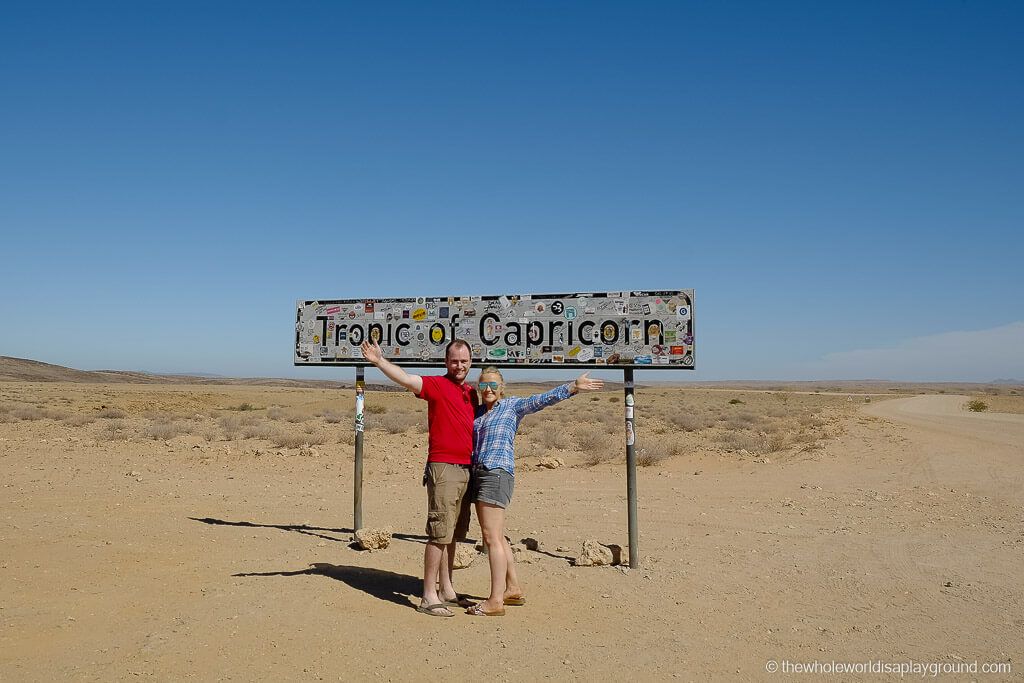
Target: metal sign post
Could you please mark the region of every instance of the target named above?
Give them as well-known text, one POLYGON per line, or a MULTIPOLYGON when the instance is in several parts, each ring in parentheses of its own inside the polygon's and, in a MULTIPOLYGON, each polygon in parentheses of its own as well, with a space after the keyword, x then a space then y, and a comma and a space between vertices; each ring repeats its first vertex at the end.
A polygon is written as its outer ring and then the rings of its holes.
POLYGON ((354 484, 354 498, 353 503, 354 507, 353 530, 362 529, 362 498, 363 464, 364 412, 364 367, 359 365, 356 369, 356 395, 355 428, 354 484))
POLYGON ((626 432, 627 497, 628 501, 629 564, 630 568, 635 568, 639 566, 638 551, 638 536, 636 469, 635 445, 634 396, 634 380, 632 368, 626 368, 624 372, 624 405, 626 432))

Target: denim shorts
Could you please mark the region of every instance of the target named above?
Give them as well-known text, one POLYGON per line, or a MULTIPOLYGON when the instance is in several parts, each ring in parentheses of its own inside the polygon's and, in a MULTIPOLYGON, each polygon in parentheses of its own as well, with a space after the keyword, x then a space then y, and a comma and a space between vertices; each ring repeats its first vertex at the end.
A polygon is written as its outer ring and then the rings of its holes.
POLYGON ((488 468, 477 464, 473 469, 471 479, 471 487, 472 499, 476 502, 488 503, 506 509, 510 504, 514 487, 514 475, 501 468, 488 468))

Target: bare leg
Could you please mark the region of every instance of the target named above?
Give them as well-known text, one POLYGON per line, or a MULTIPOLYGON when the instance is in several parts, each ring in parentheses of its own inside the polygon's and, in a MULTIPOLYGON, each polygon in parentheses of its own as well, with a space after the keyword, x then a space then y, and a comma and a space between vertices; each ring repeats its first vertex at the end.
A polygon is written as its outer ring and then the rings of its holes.
POLYGON ((522 588, 519 582, 516 570, 516 564, 512 550, 504 536, 501 536, 505 543, 507 554, 507 566, 505 579, 506 585, 503 595, 503 599, 505 597, 518 596, 522 595, 522 588))
POLYGON ((422 605, 433 605, 442 602, 439 598, 437 588, 438 580, 445 553, 445 546, 436 543, 428 542, 425 547, 424 556, 424 569, 422 605))
POLYGON ((455 541, 443 547, 444 555, 442 565, 439 569, 439 586, 438 593, 441 600, 454 600, 457 596, 453 583, 454 557, 457 545, 455 541))
POLYGON ((504 522, 505 510, 492 504, 476 501, 476 507, 484 542, 487 548, 489 562, 491 583, 489 598, 480 604, 481 608, 487 611, 494 611, 503 609, 506 575, 508 571, 510 551, 507 542, 504 537, 504 522))

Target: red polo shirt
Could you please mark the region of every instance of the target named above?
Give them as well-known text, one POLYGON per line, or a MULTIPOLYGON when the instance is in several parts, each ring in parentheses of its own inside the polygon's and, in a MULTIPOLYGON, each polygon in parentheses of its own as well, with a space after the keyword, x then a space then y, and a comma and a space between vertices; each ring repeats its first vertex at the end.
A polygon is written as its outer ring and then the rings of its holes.
POLYGON ((444 376, 422 376, 422 390, 417 396, 428 402, 428 423, 429 441, 428 462, 437 462, 467 465, 471 464, 474 413, 473 390, 469 384, 458 385, 446 375, 444 376))

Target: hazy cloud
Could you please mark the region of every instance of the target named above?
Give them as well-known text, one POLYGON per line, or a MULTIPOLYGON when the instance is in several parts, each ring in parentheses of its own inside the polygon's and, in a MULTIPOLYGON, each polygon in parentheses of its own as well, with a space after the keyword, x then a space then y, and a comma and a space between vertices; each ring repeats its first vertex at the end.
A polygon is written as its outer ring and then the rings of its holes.
POLYGON ((979 331, 956 331, 909 339, 892 348, 864 349, 829 354, 817 361, 797 367, 795 373, 806 379, 887 379, 905 381, 967 381, 986 382, 998 379, 1024 379, 1024 322, 1016 322, 1003 326, 979 331))

